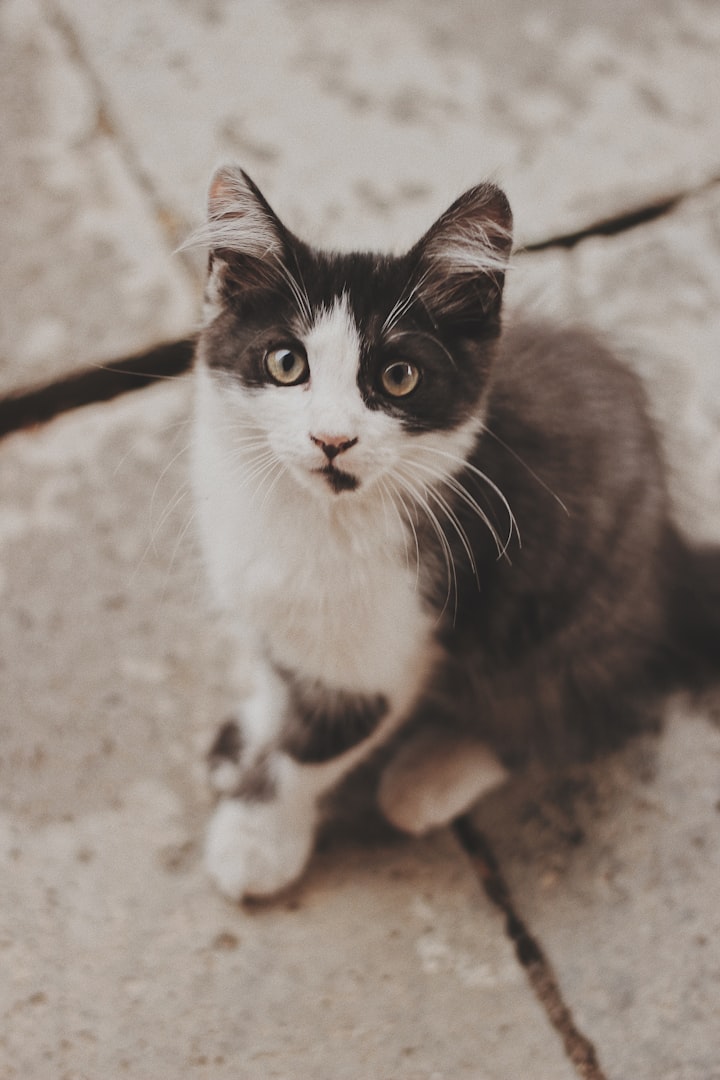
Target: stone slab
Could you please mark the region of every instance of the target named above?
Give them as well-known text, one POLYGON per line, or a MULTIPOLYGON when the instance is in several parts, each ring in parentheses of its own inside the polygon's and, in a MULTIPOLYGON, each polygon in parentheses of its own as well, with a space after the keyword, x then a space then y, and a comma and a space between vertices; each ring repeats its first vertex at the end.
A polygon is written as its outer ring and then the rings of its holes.
MULTIPOLYGON (((198 845, 206 805, 200 761, 211 730, 225 708, 222 650, 203 611, 200 570, 189 546, 190 511, 182 472, 188 430, 185 382, 68 416, 43 430, 11 437, 0 445, 0 624, 4 729, 0 765, 2 955, 0 1065, 11 1077, 111 1075, 123 1068, 130 1077, 191 1070, 217 1080, 238 1075, 309 1076, 477 1076, 565 1078, 568 1069, 516 970, 497 923, 446 842, 371 848, 348 845, 323 853, 287 906, 237 911, 213 895, 200 871, 198 845), (341 990, 325 1004, 329 983, 341 990), (390 1044, 386 1017, 399 1037, 390 1044)), ((554 962, 576 1021, 596 1044, 610 1079, 710 1080, 717 1073, 718 870, 717 823, 718 731, 708 714, 677 703, 664 741, 639 744, 608 764, 499 794, 480 811, 522 913, 554 962)), ((510 299, 593 319, 638 348, 630 354, 647 380, 677 472, 684 519, 691 534, 718 538, 718 199, 711 191, 663 219, 624 236, 586 241, 575 249, 519 259, 510 299)))
POLYGON ((121 357, 190 332, 196 316, 196 290, 188 272, 171 253, 171 244, 149 197, 126 162, 88 74, 81 67, 69 41, 36 0, 6 0, 0 7, 0 140, 3 150, 0 192, 0 395, 18 391, 59 378, 80 368, 121 357))
POLYGON ((202 604, 201 572, 190 542, 192 519, 186 483, 188 384, 182 380, 69 414, 40 430, 10 436, 0 445, 1 695, 0 815, 0 1075, 10 1080, 128 1076, 335 1080, 380 1076, 400 1080, 501 1080, 532 1075, 540 1080, 572 1080, 573 1072, 515 960, 498 915, 485 899, 464 859, 447 835, 419 843, 337 840, 316 857, 301 885, 275 904, 237 909, 215 894, 201 867, 200 842, 208 805, 202 760, 212 730, 228 708, 224 646, 202 604))
POLYGON ((524 0, 492 5, 462 0, 392 0, 355 4, 346 0, 273 0, 260 4, 201 0, 86 4, 85 0, 57 0, 103 89, 108 111, 165 204, 187 223, 198 221, 211 168, 221 159, 240 160, 295 229, 330 245, 386 247, 411 242, 462 189, 492 175, 506 185, 516 211, 519 237, 524 244, 573 231, 720 177, 720 64, 720 11, 703 0, 649 0, 631 5, 568 1, 542 7, 524 0))
POLYGON ((640 742, 612 760, 556 778, 518 783, 477 810, 474 818, 499 853, 518 910, 545 950, 558 975, 563 995, 581 1029, 592 1036, 609 1080, 715 1080, 720 1074, 720 753, 720 731, 708 712, 678 700, 671 710, 664 736, 659 742, 640 742))

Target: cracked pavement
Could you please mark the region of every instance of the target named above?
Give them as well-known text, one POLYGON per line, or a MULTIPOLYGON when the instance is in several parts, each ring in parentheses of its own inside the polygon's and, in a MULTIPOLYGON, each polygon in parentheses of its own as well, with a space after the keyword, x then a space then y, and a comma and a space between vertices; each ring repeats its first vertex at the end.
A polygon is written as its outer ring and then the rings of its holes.
POLYGON ((207 178, 218 159, 239 159, 294 230, 325 245, 398 248, 415 238, 461 189, 489 175, 507 187, 522 243, 509 284, 509 303, 587 320, 621 343, 646 384, 671 465, 677 519, 690 537, 720 543, 720 11, 702 0, 600 6, 566 0, 545 11, 523 0, 502 4, 312 0, 171 0, 86 3, 82 0, 5 0, 0 9, 0 127, 6 167, 0 172, 0 427, 18 429, 0 442, 0 1077, 15 1080, 166 1077, 427 1080, 717 1080, 720 1076, 720 752, 717 698, 669 701, 665 731, 593 766, 519 779, 481 804, 461 826, 422 841, 403 840, 369 821, 329 832, 303 881, 278 903, 234 908, 212 892, 199 860, 208 802, 202 756, 228 703, 226 646, 206 607, 185 474, 190 401, 185 342, 195 326, 203 267, 172 251, 201 216, 207 178), (148 379, 124 378, 142 362, 148 379))

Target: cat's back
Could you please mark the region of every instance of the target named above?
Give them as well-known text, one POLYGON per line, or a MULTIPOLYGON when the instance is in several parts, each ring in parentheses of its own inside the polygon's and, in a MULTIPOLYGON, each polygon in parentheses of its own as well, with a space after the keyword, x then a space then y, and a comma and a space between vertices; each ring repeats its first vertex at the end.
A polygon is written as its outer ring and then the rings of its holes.
POLYGON ((617 436, 630 439, 656 453, 654 430, 648 418, 647 403, 642 384, 618 350, 602 339, 596 331, 580 324, 556 324, 549 321, 517 319, 510 321, 501 338, 494 387, 494 400, 509 404, 513 400, 527 423, 540 427, 552 434, 579 428, 585 441, 596 433, 612 429, 617 436))
MULTIPOLYGON (((475 449, 471 465, 488 476, 510 505, 517 526, 505 558, 499 560, 479 520, 463 520, 482 556, 483 604, 478 604, 471 589, 465 590, 459 623, 501 653, 520 642, 587 626, 587 641, 594 640, 602 627, 632 625, 641 637, 656 623, 669 514, 662 456, 639 379, 595 334, 581 327, 560 328, 541 322, 520 322, 510 326, 502 338, 484 432, 475 449)), ((502 508, 494 499, 493 508, 501 520, 502 508)))
POLYGON ((644 507, 651 518, 666 516, 665 472, 661 451, 641 382, 621 355, 612 350, 594 331, 582 326, 558 326, 546 321, 512 321, 502 336, 487 420, 489 435, 503 441, 503 448, 486 444, 481 453, 491 453, 500 472, 506 474, 521 499, 525 490, 537 494, 531 471, 557 496, 556 507, 564 505, 567 516, 603 517, 603 507, 614 518, 618 504, 623 502, 627 512, 639 513, 644 507))
POLYGON ((471 460, 503 493, 518 525, 505 557, 499 560, 479 521, 462 520, 482 554, 479 589, 465 570, 457 620, 448 634, 449 648, 470 686, 469 702, 485 701, 484 729, 505 760, 519 763, 529 755, 555 761, 611 744, 645 715, 631 711, 630 697, 647 690, 666 654, 666 566, 669 514, 660 446, 646 408, 642 385, 623 361, 589 330, 523 322, 510 326, 502 339, 484 431, 471 460))

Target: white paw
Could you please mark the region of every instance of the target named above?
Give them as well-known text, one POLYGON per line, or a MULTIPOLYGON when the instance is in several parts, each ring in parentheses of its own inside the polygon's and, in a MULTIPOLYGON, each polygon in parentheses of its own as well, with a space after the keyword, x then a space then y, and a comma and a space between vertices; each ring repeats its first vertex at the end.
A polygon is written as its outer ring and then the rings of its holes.
POLYGON ((378 791, 378 802, 385 817, 399 829, 417 836, 447 824, 469 808, 482 796, 504 783, 509 774, 488 748, 478 740, 431 730, 419 734, 402 748, 383 773, 378 791))
POLYGON ((245 897, 260 897, 272 895, 291 883, 302 873, 312 849, 315 829, 315 814, 306 808, 289 807, 280 801, 249 802, 238 799, 226 799, 219 804, 209 824, 206 840, 205 857, 208 872, 222 893, 236 902, 245 897))

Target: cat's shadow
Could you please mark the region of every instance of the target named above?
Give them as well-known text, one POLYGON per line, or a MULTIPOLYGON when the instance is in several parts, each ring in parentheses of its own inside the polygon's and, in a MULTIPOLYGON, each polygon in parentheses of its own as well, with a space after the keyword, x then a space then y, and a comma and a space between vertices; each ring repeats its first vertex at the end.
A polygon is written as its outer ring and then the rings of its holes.
MULTIPOLYGON (((715 689, 699 694, 680 694, 669 705, 661 731, 637 736, 618 751, 590 762, 551 771, 535 766, 509 780, 506 785, 487 796, 471 810, 473 827, 479 832, 503 875, 516 884, 519 908, 532 912, 536 900, 549 895, 575 904, 578 897, 625 901, 633 888, 633 866, 647 854, 648 834, 656 834, 661 847, 663 833, 669 826, 668 791, 679 799, 676 771, 688 737, 687 725, 694 723, 704 730, 720 727, 720 693, 715 689)), ((378 808, 376 796, 380 776, 393 751, 385 749, 344 781, 328 800, 315 855, 302 879, 276 898, 248 903, 249 909, 302 909, 316 894, 353 886, 353 881, 371 879, 379 873, 402 875, 405 864, 430 865, 434 887, 442 896, 442 861, 434 862, 433 845, 405 835, 387 822, 378 808)), ((460 860, 466 856, 458 831, 445 827, 460 860)))
MULTIPOLYGON (((658 753, 658 736, 646 735, 634 740, 621 751, 588 764, 574 765, 552 773, 534 766, 482 800, 472 811, 474 824, 488 843, 501 870, 511 861, 533 889, 562 888, 562 881, 572 879, 572 890, 591 888, 600 861, 607 858, 608 845, 617 833, 617 824, 643 803, 656 778, 658 753)), ((377 806, 376 793, 384 759, 364 765, 347 779, 328 801, 326 816, 318 838, 316 854, 302 880, 272 899, 244 903, 250 911, 283 908, 294 911, 302 909, 312 893, 328 889, 345 874, 365 873, 369 853, 371 865, 387 865, 425 842, 405 835, 386 821, 377 806)), ((459 839, 454 836, 459 859, 466 857, 459 839)), ((436 887, 442 890, 442 882, 435 880, 436 887)))

